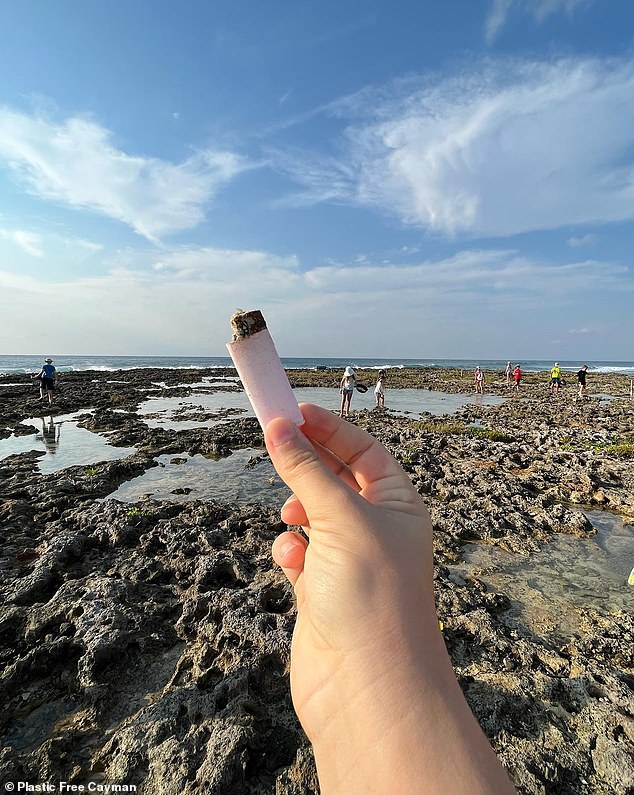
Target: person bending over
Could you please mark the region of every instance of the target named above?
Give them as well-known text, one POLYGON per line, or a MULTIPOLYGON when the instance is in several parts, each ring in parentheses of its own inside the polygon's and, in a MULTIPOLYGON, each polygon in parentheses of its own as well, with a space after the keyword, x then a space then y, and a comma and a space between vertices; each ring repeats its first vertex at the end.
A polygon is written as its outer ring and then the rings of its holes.
POLYGON ((375 438, 318 406, 302 404, 305 424, 300 428, 286 418, 274 418, 265 429, 266 444, 277 472, 294 492, 281 509, 283 522, 304 527, 311 540, 287 530, 273 543, 272 556, 294 587, 297 600, 297 617, 292 640, 290 681, 294 708, 313 747, 322 795, 368 793, 415 795, 422 793, 504 795, 515 791, 462 695, 440 632, 434 603, 431 521, 426 507, 400 465, 375 438))
POLYGON ((380 370, 379 373, 377 383, 374 390, 375 401, 377 408, 384 408, 385 403, 384 382, 386 375, 385 370, 380 370))

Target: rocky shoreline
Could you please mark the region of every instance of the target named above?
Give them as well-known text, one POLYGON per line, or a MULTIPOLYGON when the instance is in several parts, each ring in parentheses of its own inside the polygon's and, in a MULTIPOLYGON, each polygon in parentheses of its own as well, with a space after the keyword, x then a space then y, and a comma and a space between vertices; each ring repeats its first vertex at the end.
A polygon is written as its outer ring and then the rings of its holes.
MULTIPOLYGON (((0 460, 0 535, 2 539, 2 605, 0 609, 1 713, 0 787, 10 780, 135 783, 140 793, 318 793, 312 754, 292 709, 288 685, 289 648, 294 616, 292 591, 270 560, 270 544, 282 527, 277 509, 258 504, 236 506, 210 501, 120 503, 102 500, 123 483, 157 465, 156 455, 229 455, 233 449, 263 446, 258 422, 230 411, 184 413, 192 419, 225 419, 218 425, 182 430, 148 427, 136 410, 149 396, 170 397, 240 390, 227 370, 147 370, 64 373, 53 414, 81 413, 80 426, 107 436, 109 444, 136 448, 131 457, 42 475, 37 466, 41 453, 29 452, 0 460)), ((555 532, 587 537, 595 532, 581 508, 607 509, 634 523, 634 401, 629 399, 629 378, 617 375, 592 376, 590 389, 617 397, 574 402, 571 384, 555 400, 549 396, 545 374, 528 374, 518 396, 496 406, 467 405, 450 417, 417 419, 369 410, 356 412, 353 421, 376 436, 398 458, 430 506, 435 529, 436 597, 448 649, 469 703, 521 793, 633 793, 634 787, 634 621, 632 611, 578 608, 582 631, 565 639, 547 631, 538 636, 511 620, 508 595, 489 591, 478 577, 457 578, 451 569, 466 542, 492 544, 520 556, 541 550, 555 532)), ((22 419, 51 415, 28 378, 0 377, 0 438, 26 431, 22 419)), ((471 372, 416 370, 390 371, 387 390, 407 388, 470 392, 471 372)), ((290 371, 293 386, 338 386, 340 371, 290 371)), ((509 395, 502 373, 487 373, 487 392, 509 395)), ((377 373, 360 371, 360 378, 370 384, 377 373)))

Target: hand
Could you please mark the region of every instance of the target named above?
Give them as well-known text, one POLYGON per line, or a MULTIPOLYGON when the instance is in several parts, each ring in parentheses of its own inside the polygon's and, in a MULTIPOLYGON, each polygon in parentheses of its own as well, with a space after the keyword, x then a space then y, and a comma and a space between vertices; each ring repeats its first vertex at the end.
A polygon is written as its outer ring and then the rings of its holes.
POLYGON ((311 543, 298 533, 284 532, 273 543, 273 556, 295 588, 298 614, 291 648, 291 689, 294 707, 314 749, 322 793, 402 793, 436 792, 505 793, 513 791, 505 774, 469 710, 456 681, 439 629, 433 600, 431 524, 428 511, 404 471, 380 443, 364 431, 315 405, 300 405, 306 423, 300 428, 282 417, 269 422, 264 436, 275 469, 294 492, 282 508, 282 519, 288 524, 303 526, 311 543))
POLYGON ((417 635, 424 624, 438 634, 433 598, 431 526, 427 509, 401 467, 378 441, 362 430, 313 405, 301 405, 306 424, 300 429, 282 418, 271 421, 266 430, 267 447, 278 473, 295 492, 282 508, 282 518, 287 524, 304 526, 310 535, 310 544, 298 533, 284 532, 274 543, 273 556, 296 589, 298 613, 292 648, 291 684, 294 706, 310 739, 314 742, 323 730, 323 715, 333 690, 337 690, 336 677, 360 665, 360 658, 373 660, 376 670, 393 664, 395 649, 403 647, 412 631, 417 635))

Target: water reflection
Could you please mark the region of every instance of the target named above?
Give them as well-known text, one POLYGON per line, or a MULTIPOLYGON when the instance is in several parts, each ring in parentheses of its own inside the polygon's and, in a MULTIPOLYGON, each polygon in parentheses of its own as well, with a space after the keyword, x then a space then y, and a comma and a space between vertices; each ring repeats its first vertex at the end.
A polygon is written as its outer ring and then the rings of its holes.
POLYGON ((108 444, 105 437, 77 426, 77 418, 81 412, 71 414, 28 418, 22 424, 42 429, 28 435, 12 435, 4 439, 0 439, 0 460, 12 455, 28 452, 33 450, 45 452, 38 462, 38 467, 43 475, 77 465, 90 465, 103 461, 123 458, 135 452, 135 448, 115 447, 108 444), (60 444, 64 425, 64 439, 60 444))
POLYGON ((57 452, 63 422, 55 423, 54 419, 51 415, 48 419, 42 417, 42 436, 47 452, 53 455, 57 452))

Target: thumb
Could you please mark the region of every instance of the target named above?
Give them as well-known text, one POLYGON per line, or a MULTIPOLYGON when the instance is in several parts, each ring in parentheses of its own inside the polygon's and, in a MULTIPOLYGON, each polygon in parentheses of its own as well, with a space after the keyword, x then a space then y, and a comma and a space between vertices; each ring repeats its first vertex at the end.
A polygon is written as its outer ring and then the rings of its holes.
POLYGON ((303 506, 310 521, 317 516, 323 517, 330 509, 337 510, 333 502, 339 502, 336 497, 347 497, 353 493, 323 462, 310 441, 295 423, 282 417, 271 420, 267 425, 265 431, 265 441, 273 464, 279 475, 292 490, 303 506))

